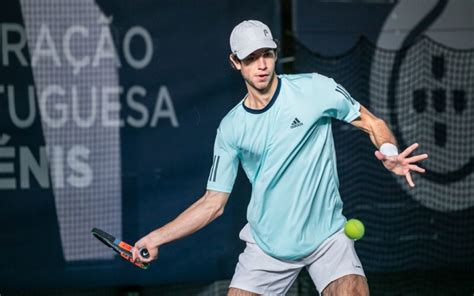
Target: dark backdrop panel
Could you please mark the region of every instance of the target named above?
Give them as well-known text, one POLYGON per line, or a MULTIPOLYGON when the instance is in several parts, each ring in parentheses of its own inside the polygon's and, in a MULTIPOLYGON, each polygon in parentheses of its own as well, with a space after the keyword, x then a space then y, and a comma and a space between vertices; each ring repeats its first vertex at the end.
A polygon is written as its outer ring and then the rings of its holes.
POLYGON ((365 36, 375 43, 385 20, 396 3, 392 1, 329 1, 295 0, 293 3, 293 29, 294 33, 300 41, 314 51, 327 56, 332 56, 344 53, 354 45, 361 36, 365 36))
POLYGON ((472 188, 474 183, 472 154, 474 143, 472 139, 473 105, 469 103, 473 95, 472 80, 472 68, 474 28, 472 18, 464 17, 462 11, 472 12, 472 3, 451 1, 420 2, 414 1, 388 1, 377 3, 322 1, 297 1, 294 5, 294 28, 297 37, 294 68, 296 72, 317 72, 332 77, 344 86, 362 104, 387 122, 394 132, 402 150, 415 141, 420 143, 420 152, 429 152, 430 158, 421 165, 428 170, 424 176, 415 176, 415 189, 409 189, 402 178, 396 178, 384 169, 373 156, 374 148, 365 134, 358 133, 349 127, 336 123, 334 129, 342 196, 345 203, 344 212, 347 216, 361 218, 366 224, 366 237, 355 245, 367 272, 386 272, 416 270, 465 271, 472 273, 474 240, 472 226, 474 215, 472 188), (358 40, 362 34, 366 37, 358 40))
MULTIPOLYGON (((21 164, 29 163, 29 155, 36 159, 40 159, 45 150, 41 121, 38 116, 34 117, 26 127, 20 127, 12 122, 12 117, 8 116, 9 97, 14 99, 16 109, 16 113, 20 119, 26 119, 39 107, 34 98, 28 101, 29 91, 26 85, 33 85, 32 69, 28 66, 31 60, 28 49, 24 46, 21 51, 22 60, 16 58, 15 54, 11 52, 3 58, 0 67, 0 164, 2 168, 0 175, 0 224, 2 225, 0 233, 0 248, 5 255, 0 262, 0 286, 4 287, 15 281, 17 285, 25 282, 20 276, 22 270, 35 270, 39 272, 46 272, 50 270, 63 270, 64 264, 55 205, 48 171, 42 170, 39 178, 42 184, 21 164), (50 266, 45 265, 45 257, 50 262, 50 266)), ((4 29, 2 36, 7 43, 14 44, 21 44, 21 39, 26 37, 16 29, 10 29, 14 26, 20 27, 24 25, 19 1, 8 1, 3 3, 0 12, 0 23, 9 29, 4 29)))
MULTIPOLYGON (((116 67, 121 93, 119 98, 124 126, 120 128, 120 143, 122 203, 120 218, 123 239, 132 242, 172 219, 203 194, 212 160, 212 150, 215 132, 220 120, 246 93, 239 73, 232 70, 228 62, 230 32, 235 25, 245 19, 260 19, 270 26, 276 38, 281 39, 279 1, 120 1, 96 0, 97 4, 105 16, 122 66, 116 67), (127 34, 135 27, 143 28, 150 36, 153 53, 149 62, 142 68, 129 65, 123 46, 127 34), (134 98, 136 105, 129 102, 130 90, 137 87, 145 91, 134 98), (149 116, 142 124, 130 125, 129 119, 143 119, 143 107, 149 116)), ((430 148, 435 157, 426 162, 426 167, 438 172, 473 155, 473 141, 465 141, 455 149, 441 148, 442 137, 432 135, 434 122, 442 118, 460 140, 473 139, 466 131, 472 131, 472 50, 455 50, 428 39, 420 41, 424 25, 432 23, 438 16, 436 11, 407 37, 407 45, 414 46, 412 51, 387 51, 374 46, 384 23, 395 3, 381 1, 345 3, 300 0, 293 2, 293 28, 301 43, 296 44, 294 68, 299 72, 318 72, 335 78, 357 99, 387 121, 405 145, 414 139, 423 139, 422 146, 430 148), (458 99, 465 93, 466 103, 451 103, 441 112, 431 96, 426 109, 420 105, 431 93, 455 92, 458 99), (410 133, 404 133, 403 126, 412 116, 416 123, 410 133), (370 40, 356 43, 360 35, 365 35, 370 40)), ((238 239, 238 232, 244 224, 250 189, 244 174, 240 173, 224 215, 205 229, 192 236, 162 247, 159 260, 147 271, 141 271, 115 257, 101 260, 67 260, 61 241, 53 191, 32 181, 28 189, 1 189, 0 222, 5 226, 0 239, 9 256, 0 266, 0 284, 1 288, 155 285, 160 283, 210 281, 230 278, 243 245, 238 239), (31 241, 40 242, 34 250, 31 241)), ((360 217, 366 224, 366 237, 355 244, 367 272, 384 272, 414 270, 451 270, 472 272, 473 241, 472 173, 450 176, 461 181, 443 185, 427 178, 415 177, 419 191, 408 191, 405 185, 386 172, 373 156, 374 149, 366 135, 340 123, 335 123, 334 130, 343 200, 347 217, 360 217), (434 200, 437 205, 430 204, 430 193, 434 200)), ((21 115, 27 114, 27 84, 34 84, 31 67, 18 64, 2 65, 0 96, 0 133, 12 138, 3 137, 0 149, 11 148, 18 154, 21 147, 27 147, 38 160, 38 147, 46 145, 39 116, 28 129, 18 128, 9 121, 6 84, 19 85, 16 105, 21 115)), ((8 1, 1 7, 0 22, 24 25, 20 1, 8 1)), ((19 160, 2 154, 1 164, 14 162, 14 173, 2 171, 2 179, 20 179, 19 160)), ((130 54, 138 59, 146 54, 147 46, 138 34, 130 45, 130 54)), ((96 210, 85 204, 83 214, 96 210)), ((105 217, 115 209, 103 209, 105 217)), ((85 247, 84 255, 91 252, 85 247)))
MULTIPOLYGON (((117 67, 120 86, 122 90, 120 116, 124 123, 120 130, 122 183, 122 237, 130 243, 172 219, 201 196, 204 192, 212 160, 214 136, 220 120, 245 95, 245 88, 239 73, 231 69, 228 61, 230 32, 235 25, 246 19, 258 19, 268 24, 277 39, 280 33, 277 2, 178 1, 96 1, 110 23, 109 28, 122 66, 117 67), (134 27, 144 28, 151 37, 153 54, 148 64, 140 69, 127 63, 123 47, 125 36, 134 27), (137 127, 127 123, 127 117, 140 118, 143 114, 133 108, 127 100, 127 94, 133 86, 141 86, 147 93, 134 99, 150 113, 146 123, 137 127), (171 112, 171 104, 174 112, 173 119, 165 115, 151 123, 156 112, 171 112), (158 102, 165 104, 157 107, 158 102)), ((41 287, 62 287, 159 284, 167 282, 210 281, 230 278, 233 273, 238 254, 244 249, 238 238, 238 232, 245 223, 245 213, 250 193, 248 183, 240 173, 236 186, 223 216, 207 228, 193 236, 162 247, 159 260, 147 271, 139 270, 118 258, 101 260, 72 260, 64 262, 58 231, 58 224, 51 190, 9 191, 3 190, 1 213, 3 224, 12 226, 2 233, 2 245, 13 256, 2 264, 0 286, 16 288, 41 287), (42 242, 35 251, 27 240, 42 242)), ((9 122, 2 120, 1 131, 12 136, 8 146, 44 143, 39 115, 33 128, 28 129, 28 135, 9 128, 9 122)), ((31 70, 18 65, 9 67, 2 75, 5 84, 21 81, 22 86, 28 78, 32 85, 31 70)), ((1 9, 1 22, 14 22, 22 25, 20 1, 11 1, 1 9)), ((144 56, 147 46, 138 34, 130 45, 131 55, 137 59, 144 56)), ((7 108, 5 94, 1 94, 2 116, 7 108)), ((83 215, 93 210, 83 205, 83 215)), ((111 209, 104 209, 104 216, 111 214, 111 209)), ((27 102, 25 94, 21 94, 21 101, 27 102)), ((82 34, 73 38, 85 38, 82 34)))

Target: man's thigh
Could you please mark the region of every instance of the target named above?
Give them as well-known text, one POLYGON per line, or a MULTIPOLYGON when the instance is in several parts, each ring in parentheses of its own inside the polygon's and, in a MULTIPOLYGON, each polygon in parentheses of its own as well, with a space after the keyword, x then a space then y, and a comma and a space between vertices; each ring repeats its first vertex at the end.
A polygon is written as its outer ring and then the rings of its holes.
MULTIPOLYGON (((312 254, 304 259, 308 262, 307 269, 316 287, 320 293, 331 283, 347 275, 360 275, 365 281, 365 275, 360 261, 356 253, 354 246, 354 242, 347 237, 344 232, 340 231, 329 238, 312 254)), ((346 285, 345 281, 342 282, 346 285)))
POLYGON ((243 294, 229 294, 231 295, 256 295, 260 294, 267 295, 284 295, 288 290, 296 279, 299 272, 304 266, 304 262, 292 262, 279 260, 268 255, 260 249, 251 236, 250 229, 246 225, 240 234, 240 238, 246 242, 246 247, 243 253, 240 254, 233 278, 230 284, 230 288, 236 290, 229 290, 229 293, 243 293, 243 294), (244 294, 247 291, 251 294, 244 294))
POLYGON ((261 251, 256 244, 248 243, 243 253, 240 255, 233 278, 230 285, 230 289, 234 288, 236 294, 229 294, 232 295, 284 295, 294 282, 303 265, 294 263, 284 262, 269 256, 261 251), (241 291, 249 291, 248 294, 241 291))
MULTIPOLYGON (((365 296, 369 295, 369 291, 367 281, 364 276, 353 274, 349 274, 351 275, 346 275, 339 278, 331 282, 322 292, 322 296, 342 296, 346 295, 355 296, 365 296)), ((241 295, 247 295, 246 293, 241 295)))

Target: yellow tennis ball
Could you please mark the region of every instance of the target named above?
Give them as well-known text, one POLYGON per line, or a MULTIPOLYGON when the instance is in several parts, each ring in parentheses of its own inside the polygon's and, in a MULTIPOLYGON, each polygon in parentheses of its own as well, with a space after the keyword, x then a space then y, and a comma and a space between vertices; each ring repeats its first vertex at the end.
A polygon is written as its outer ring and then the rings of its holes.
POLYGON ((359 240, 360 239, 364 236, 365 230, 364 224, 359 220, 357 219, 351 219, 346 222, 344 229, 345 234, 351 239, 355 240, 359 240))

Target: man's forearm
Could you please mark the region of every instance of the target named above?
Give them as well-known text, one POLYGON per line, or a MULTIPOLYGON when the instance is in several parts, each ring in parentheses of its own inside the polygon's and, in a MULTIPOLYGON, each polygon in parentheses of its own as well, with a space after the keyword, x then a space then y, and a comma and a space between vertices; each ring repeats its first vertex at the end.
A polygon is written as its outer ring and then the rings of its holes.
POLYGON ((387 125, 383 120, 376 117, 368 110, 364 106, 360 106, 360 115, 357 119, 352 122, 353 125, 369 134, 371 140, 374 145, 380 150, 381 145, 385 143, 389 143, 397 145, 396 140, 393 134, 387 125))
POLYGON ((372 143, 379 149, 383 143, 390 143, 396 145, 397 145, 397 142, 392 132, 384 121, 380 119, 375 119, 371 125, 369 133, 372 143))
POLYGON ((149 239, 153 245, 158 246, 181 238, 191 234, 197 231, 210 223, 222 214, 224 209, 225 201, 218 200, 224 198, 221 196, 214 196, 211 194, 207 193, 172 221, 165 225, 151 232, 148 236, 149 239))

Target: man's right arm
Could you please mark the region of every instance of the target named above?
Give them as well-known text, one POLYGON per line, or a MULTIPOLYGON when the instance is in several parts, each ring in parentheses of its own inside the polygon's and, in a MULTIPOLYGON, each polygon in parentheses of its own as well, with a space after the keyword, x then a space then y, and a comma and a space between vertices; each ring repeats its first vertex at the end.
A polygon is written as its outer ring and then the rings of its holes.
POLYGON ((197 231, 210 223, 222 214, 233 186, 237 174, 239 162, 238 151, 231 141, 233 133, 234 127, 231 123, 223 124, 224 119, 218 128, 214 145, 214 153, 213 162, 206 187, 207 191, 201 198, 188 208, 172 221, 165 225, 151 232, 136 243, 132 258, 139 259, 144 262, 148 262, 156 259, 158 254, 158 248, 162 245, 189 235, 197 231), (150 257, 146 259, 139 257, 138 250, 145 247, 149 251, 150 257))
POLYGON ((148 262, 156 259, 158 254, 158 248, 162 245, 172 241, 180 239, 193 233, 204 227, 223 214, 226 203, 230 194, 228 193, 208 190, 201 198, 188 208, 172 221, 165 225, 153 231, 135 243, 135 250, 133 255, 134 259, 138 259, 138 250, 144 248, 148 249, 150 256, 148 259, 140 258, 141 261, 148 262))

